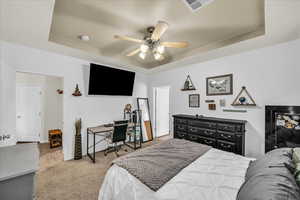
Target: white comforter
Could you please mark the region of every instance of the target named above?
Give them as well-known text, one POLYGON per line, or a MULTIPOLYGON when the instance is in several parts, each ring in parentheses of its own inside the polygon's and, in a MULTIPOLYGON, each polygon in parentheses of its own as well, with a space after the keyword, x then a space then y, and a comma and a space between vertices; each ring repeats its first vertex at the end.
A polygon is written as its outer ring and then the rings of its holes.
POLYGON ((211 149, 207 153, 200 157, 180 172, 156 192, 154 192, 136 178, 130 174, 124 169, 114 165, 109 169, 107 173, 99 193, 99 200, 235 200, 238 190, 244 181, 244 177, 249 164, 252 159, 215 149, 211 149))

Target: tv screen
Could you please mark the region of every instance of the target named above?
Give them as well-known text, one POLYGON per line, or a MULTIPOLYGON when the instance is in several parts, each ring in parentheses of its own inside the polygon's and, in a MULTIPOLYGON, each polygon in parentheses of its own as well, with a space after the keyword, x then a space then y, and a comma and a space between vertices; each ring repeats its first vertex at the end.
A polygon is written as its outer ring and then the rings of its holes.
POLYGON ((132 96, 135 77, 135 73, 133 72, 117 69, 105 66, 93 64, 90 64, 89 90, 89 95, 109 95, 128 96, 132 96))

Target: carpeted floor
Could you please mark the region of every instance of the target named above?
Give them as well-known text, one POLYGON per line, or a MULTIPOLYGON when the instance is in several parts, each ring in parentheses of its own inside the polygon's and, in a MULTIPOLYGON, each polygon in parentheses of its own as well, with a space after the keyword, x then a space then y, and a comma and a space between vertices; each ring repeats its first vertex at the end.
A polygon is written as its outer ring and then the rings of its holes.
MULTIPOLYGON (((116 158, 115 153, 110 153, 105 157, 102 152, 96 153, 96 162, 94 165, 89 158, 85 156, 82 160, 63 161, 62 149, 49 149, 48 144, 40 144, 40 168, 36 177, 36 199, 39 200, 98 200, 98 193, 106 172, 110 166, 112 160, 116 158)), ((168 136, 146 144, 143 147, 150 145, 169 138, 168 136)), ((120 151, 119 154, 122 155, 128 153, 124 151, 120 151)), ((127 147, 128 151, 132 151, 127 147)))

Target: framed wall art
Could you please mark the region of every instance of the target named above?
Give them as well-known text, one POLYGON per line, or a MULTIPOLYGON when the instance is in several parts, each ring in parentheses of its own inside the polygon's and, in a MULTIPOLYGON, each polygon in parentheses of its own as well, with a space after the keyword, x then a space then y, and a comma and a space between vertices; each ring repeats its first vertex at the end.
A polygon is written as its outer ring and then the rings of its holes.
POLYGON ((206 78, 206 94, 207 96, 220 95, 232 95, 233 93, 233 74, 226 74, 228 75, 224 75, 211 77, 206 78))
POLYGON ((197 108, 200 107, 200 94, 190 94, 189 97, 189 107, 193 108, 197 108))

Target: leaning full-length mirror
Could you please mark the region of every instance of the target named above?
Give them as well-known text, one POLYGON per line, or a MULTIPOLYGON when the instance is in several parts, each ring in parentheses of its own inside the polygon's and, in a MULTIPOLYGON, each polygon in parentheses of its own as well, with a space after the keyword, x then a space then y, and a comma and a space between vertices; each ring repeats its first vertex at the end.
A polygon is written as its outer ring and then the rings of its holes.
POLYGON ((148 98, 137 98, 137 101, 138 109, 141 110, 141 114, 142 132, 142 141, 145 142, 153 140, 152 124, 151 121, 149 105, 149 101, 148 98))

